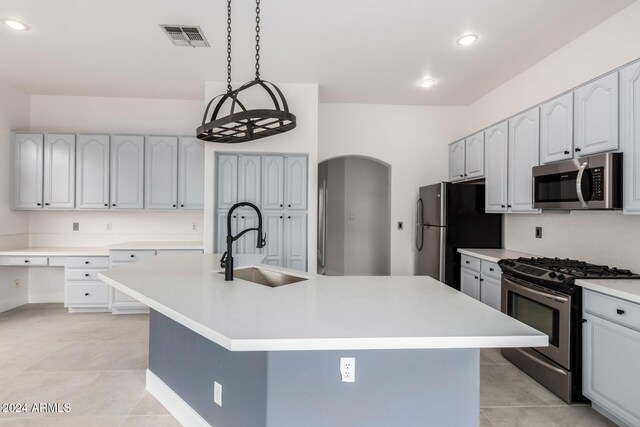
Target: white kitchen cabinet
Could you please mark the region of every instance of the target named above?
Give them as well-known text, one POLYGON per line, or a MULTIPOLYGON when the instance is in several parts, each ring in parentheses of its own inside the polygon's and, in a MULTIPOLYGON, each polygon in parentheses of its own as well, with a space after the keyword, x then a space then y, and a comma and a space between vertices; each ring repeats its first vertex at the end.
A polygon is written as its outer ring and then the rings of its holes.
POLYGON ((223 154, 218 156, 217 175, 217 209, 230 209, 238 200, 238 155, 231 155, 223 154))
POLYGON ((640 371, 633 368, 640 359, 640 305, 585 290, 585 304, 583 318, 583 394, 591 400, 595 409, 603 409, 607 414, 616 417, 615 422, 621 425, 620 420, 629 425, 640 425, 640 395, 637 391, 637 386, 640 382, 640 371), (592 296, 595 304, 592 308, 589 303, 592 296))
POLYGON ((619 145, 618 136, 618 73, 614 72, 586 85, 579 88, 575 91, 575 104, 574 108, 575 114, 574 130, 575 136, 575 151, 578 157, 618 149, 619 145))
POLYGON ((623 188, 624 192, 624 213, 640 213, 640 61, 628 66, 620 71, 620 131, 621 147, 624 152, 623 160, 624 164, 623 168, 624 178, 623 188))
POLYGON ((263 170, 262 185, 262 208, 267 210, 272 209, 274 210, 283 209, 284 205, 284 179, 285 175, 284 168, 284 156, 264 156, 262 166, 263 170))
POLYGON ((114 135, 111 142, 110 199, 112 209, 142 209, 144 205, 144 137, 137 135, 114 135))
POLYGON ((547 102, 540 107, 540 163, 544 164, 573 158, 573 93, 571 92, 547 102))
POLYGON ((284 224, 285 265, 285 267, 302 271, 306 271, 307 267, 306 263, 307 259, 307 225, 306 214, 302 213, 290 213, 285 213, 284 224))
POLYGON ((460 140, 449 145, 449 177, 451 182, 459 181, 464 179, 465 167, 465 140, 460 140))
POLYGON ((62 209, 71 209, 75 207, 75 134, 46 134, 44 142, 44 205, 45 209, 51 208, 62 209))
POLYGON ((493 213, 503 213, 507 211, 508 199, 508 123, 505 121, 490 128, 485 131, 485 211, 493 213))
POLYGON ((285 209, 306 210, 307 206, 307 156, 287 156, 284 160, 286 174, 285 175, 285 209))
POLYGON ((480 132, 471 136, 465 140, 465 179, 473 179, 485 176, 484 165, 485 145, 484 132, 480 132))
POLYGON ((486 304, 499 311, 501 310, 501 280, 482 274, 480 280, 480 301, 486 304))
POLYGON ((177 208, 178 186, 178 138, 174 136, 150 136, 146 138, 145 145, 145 207, 149 209, 166 210, 172 210, 177 208))
POLYGON ((98 277, 99 273, 107 268, 109 264, 109 257, 70 257, 65 259, 65 293, 64 306, 68 308, 70 313, 79 312, 98 312, 109 311, 109 286, 101 281, 98 277))
POLYGON ((466 268, 461 268, 461 292, 477 300, 480 300, 480 273, 470 270, 466 268))
POLYGON ((43 134, 21 133, 14 134, 13 147, 13 209, 41 209, 43 206, 43 170, 44 138, 43 134))
POLYGON ((540 212, 532 207, 533 200, 532 187, 532 168, 539 165, 539 108, 533 108, 509 120, 509 132, 508 136, 509 142, 508 198, 509 202, 507 206, 509 212, 540 212))
POLYGON ((284 243, 284 213, 268 213, 264 215, 264 226, 266 234, 266 245, 264 249, 265 258, 263 263, 275 266, 285 266, 284 243))
POLYGON ((81 209, 109 209, 109 176, 110 137, 107 135, 78 135, 76 145, 76 208, 81 209))
POLYGON ((239 157, 238 195, 238 201, 243 202, 249 202, 254 204, 260 207, 261 191, 261 156, 257 155, 244 155, 239 157))
POLYGON ((179 141, 178 166, 178 198, 179 208, 185 210, 204 210, 204 142, 194 137, 181 137, 179 141))

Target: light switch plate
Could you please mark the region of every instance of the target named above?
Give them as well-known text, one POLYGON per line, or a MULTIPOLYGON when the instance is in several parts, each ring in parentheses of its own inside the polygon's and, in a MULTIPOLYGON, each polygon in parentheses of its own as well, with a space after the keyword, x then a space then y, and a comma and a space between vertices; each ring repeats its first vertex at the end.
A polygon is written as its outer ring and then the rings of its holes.
POLYGON ((73 231, 79 231, 79 224, 78 222, 74 222, 73 225, 73 231))

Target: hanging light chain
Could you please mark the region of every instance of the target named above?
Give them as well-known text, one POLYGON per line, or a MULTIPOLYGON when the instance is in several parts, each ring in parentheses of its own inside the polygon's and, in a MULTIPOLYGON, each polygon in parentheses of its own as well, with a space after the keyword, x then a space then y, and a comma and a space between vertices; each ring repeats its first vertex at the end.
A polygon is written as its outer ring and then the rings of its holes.
POLYGON ((232 92, 231 77, 231 0, 227 0, 227 92, 232 92))
POLYGON ((255 56, 256 62, 255 66, 256 74, 255 72, 256 80, 260 80, 260 62, 259 64, 260 56, 260 0, 256 0, 256 26, 255 28, 256 32, 255 39, 256 43, 255 50, 256 51, 255 56))

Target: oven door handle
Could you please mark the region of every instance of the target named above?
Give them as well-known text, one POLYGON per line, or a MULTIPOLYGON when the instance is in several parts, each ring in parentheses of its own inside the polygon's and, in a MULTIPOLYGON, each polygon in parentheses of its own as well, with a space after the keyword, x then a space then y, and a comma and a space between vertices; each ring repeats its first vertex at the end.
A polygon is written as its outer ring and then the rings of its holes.
POLYGON ((586 208, 588 207, 587 203, 585 201, 584 196, 582 192, 582 179, 585 171, 589 163, 585 162, 580 165, 579 172, 578 171, 576 182, 576 190, 578 198, 582 206, 586 208))
POLYGON ((539 364, 545 367, 546 368, 563 375, 566 376, 567 374, 565 371, 548 363, 543 360, 532 355, 524 351, 519 350, 521 349, 515 349, 518 350, 521 355, 525 356, 534 362, 539 364))
POLYGON ((509 284, 522 290, 525 292, 527 292, 543 297, 554 300, 558 302, 566 303, 570 302, 568 298, 555 295, 549 294, 533 289, 529 287, 523 286, 512 281, 507 279, 505 279, 509 284))

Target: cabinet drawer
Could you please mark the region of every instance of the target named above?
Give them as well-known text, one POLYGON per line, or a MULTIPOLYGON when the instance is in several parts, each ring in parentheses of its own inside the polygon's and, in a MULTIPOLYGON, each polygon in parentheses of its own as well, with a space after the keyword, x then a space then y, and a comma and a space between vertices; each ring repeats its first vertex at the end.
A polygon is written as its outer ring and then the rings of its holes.
POLYGON ((108 268, 109 264, 109 257, 68 257, 66 260, 66 266, 70 268, 82 268, 86 269, 97 268, 108 268))
POLYGON ((461 257, 461 266, 468 269, 478 272, 480 272, 480 259, 468 256, 469 255, 462 254, 461 257))
POLYGON ((583 290, 584 304, 584 310, 592 314, 612 321, 625 326, 640 330, 640 305, 635 303, 613 297, 585 289, 583 290))
POLYGON ((129 251, 125 250, 112 250, 110 254, 111 261, 122 262, 133 262, 141 260, 150 257, 157 255, 155 250, 133 250, 129 251))
POLYGON ((65 279, 69 281, 101 281, 98 277, 98 273, 105 270, 101 269, 67 269, 65 272, 65 279))
POLYGON ((66 284, 65 289, 65 303, 68 305, 80 305, 103 306, 107 306, 109 295, 108 285, 104 284, 88 283, 80 283, 76 284, 66 284))
POLYGON ((482 274, 492 277, 499 280, 501 279, 501 269, 498 264, 490 261, 481 260, 481 270, 482 274))
POLYGON ((8 257, 8 265, 12 265, 17 266, 17 265, 30 266, 44 266, 48 265, 48 257, 8 257))

